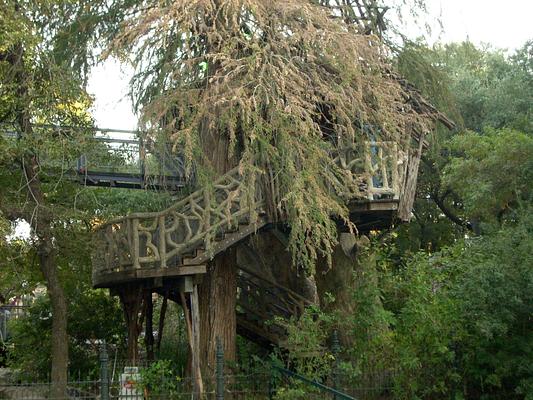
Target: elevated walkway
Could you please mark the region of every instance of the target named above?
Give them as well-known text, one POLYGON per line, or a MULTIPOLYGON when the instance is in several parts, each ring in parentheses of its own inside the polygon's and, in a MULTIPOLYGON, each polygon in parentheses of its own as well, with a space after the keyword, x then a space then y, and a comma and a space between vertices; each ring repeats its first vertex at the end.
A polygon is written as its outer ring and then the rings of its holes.
MULTIPOLYGON (((177 191, 190 184, 192 179, 187 176, 182 157, 171 152, 171 145, 167 143, 155 143, 143 132, 126 130, 34 124, 32 127, 36 135, 44 138, 57 137, 58 143, 76 150, 67 157, 57 157, 44 151, 38 155, 40 163, 46 173, 55 176, 60 176, 77 182, 85 186, 135 189, 177 191), (86 143, 73 142, 81 136, 86 138, 86 143)), ((12 125, 0 124, 0 135, 9 140, 17 140, 19 135, 12 125)))

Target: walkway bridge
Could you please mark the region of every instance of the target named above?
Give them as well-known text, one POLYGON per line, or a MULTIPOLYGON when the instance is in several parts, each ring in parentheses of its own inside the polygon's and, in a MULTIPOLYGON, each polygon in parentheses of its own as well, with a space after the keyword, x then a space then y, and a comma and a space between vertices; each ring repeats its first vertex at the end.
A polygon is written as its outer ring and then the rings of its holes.
MULTIPOLYGON (((156 142, 143 132, 128 130, 34 124, 32 128, 36 137, 55 140, 55 145, 68 149, 67 155, 63 154, 58 158, 53 149, 40 145, 39 161, 45 172, 55 176, 61 176, 87 186, 176 191, 191 183, 187 176, 182 157, 172 152, 170 143, 156 142)), ((14 126, 4 124, 0 126, 0 135, 11 140, 19 139, 19 135, 14 126)))

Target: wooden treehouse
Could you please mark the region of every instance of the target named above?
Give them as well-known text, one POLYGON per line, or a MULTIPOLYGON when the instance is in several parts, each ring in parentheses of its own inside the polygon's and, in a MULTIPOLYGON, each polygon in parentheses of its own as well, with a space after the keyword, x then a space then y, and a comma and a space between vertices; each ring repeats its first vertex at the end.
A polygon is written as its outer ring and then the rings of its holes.
MULTIPOLYGON (((217 179, 209 189, 201 188, 162 212, 136 213, 110 221, 98 227, 95 236, 95 252, 93 260, 93 285, 99 288, 110 288, 112 293, 120 296, 125 310, 130 340, 130 358, 135 359, 135 344, 142 325, 138 317, 143 299, 149 303, 146 313, 147 321, 151 321, 151 293, 157 293, 182 305, 185 313, 195 368, 194 352, 198 345, 198 285, 206 271, 207 263, 229 249, 234 248, 237 255, 237 333, 263 346, 281 343, 285 334, 283 327, 271 322, 275 317, 299 316, 306 306, 314 301, 302 283, 291 278, 291 269, 284 265, 284 274, 264 267, 265 249, 259 248, 255 239, 259 234, 267 237, 271 247, 266 252, 285 251, 287 226, 282 222, 270 220, 266 211, 266 203, 261 190, 256 190, 253 201, 244 201, 244 184, 239 173, 239 168, 235 168, 217 179)), ((411 210, 423 142, 414 140, 411 144, 403 147, 394 142, 366 141, 345 146, 331 155, 344 174, 344 182, 338 182, 337 195, 344 200, 350 212, 350 217, 361 233, 388 227, 396 220, 408 220, 411 210)), ((148 343, 153 342, 151 322, 146 324, 148 343)))

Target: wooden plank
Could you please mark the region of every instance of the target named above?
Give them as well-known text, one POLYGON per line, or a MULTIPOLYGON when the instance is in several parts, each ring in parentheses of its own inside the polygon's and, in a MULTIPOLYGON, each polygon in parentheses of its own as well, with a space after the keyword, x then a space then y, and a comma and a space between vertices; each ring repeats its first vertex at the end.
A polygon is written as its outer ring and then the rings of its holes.
POLYGON ((312 302, 299 294, 284 286, 270 279, 241 266, 238 266, 238 268, 247 274, 257 278, 266 282, 290 294, 298 299, 308 305, 312 304, 312 302))
POLYGON ((363 201, 359 201, 351 202, 348 205, 349 211, 352 213, 360 212, 360 213, 372 211, 378 211, 397 210, 399 206, 399 201, 395 199, 387 199, 385 200, 363 201))
POLYGON ((152 269, 141 269, 136 271, 136 278, 144 278, 167 277, 189 275, 202 274, 206 273, 206 265, 183 266, 173 267, 161 269, 162 268, 152 269))
POLYGON ((237 314, 237 325, 238 333, 243 336, 247 336, 252 342, 257 340, 254 338, 250 337, 250 333, 262 339, 263 343, 258 344, 272 344, 279 345, 281 341, 279 336, 271 333, 265 330, 261 329, 257 326, 244 318, 244 316, 237 314))
POLYGON ((125 282, 134 281, 138 279, 144 279, 170 277, 175 277, 192 275, 205 274, 206 272, 206 265, 183 266, 160 269, 127 269, 129 270, 115 272, 98 274, 93 274, 93 286, 96 288, 111 287, 125 282))

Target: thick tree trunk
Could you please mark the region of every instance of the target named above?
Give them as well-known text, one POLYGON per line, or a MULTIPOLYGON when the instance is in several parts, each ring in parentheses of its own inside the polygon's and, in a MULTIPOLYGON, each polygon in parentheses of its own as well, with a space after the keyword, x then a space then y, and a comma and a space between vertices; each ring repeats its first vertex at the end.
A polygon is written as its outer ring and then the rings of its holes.
POLYGON ((139 312, 141 311, 143 299, 142 287, 132 284, 120 288, 119 293, 120 298, 123 308, 125 320, 127 327, 128 336, 127 349, 127 360, 132 365, 136 365, 138 360, 138 340, 142 327, 143 315, 139 316, 139 312))
POLYGON ((51 302, 52 311, 51 360, 52 358, 51 377, 52 384, 51 393, 51 398, 64 398, 66 394, 68 362, 68 353, 67 316, 67 309, 65 295, 58 276, 55 262, 55 258, 50 247, 51 238, 47 232, 41 239, 38 248, 40 267, 46 281, 47 293, 51 302))
MULTIPOLYGON (((348 321, 350 316, 356 312, 352 298, 356 285, 355 273, 357 266, 356 256, 357 248, 355 238, 343 238, 343 236, 349 234, 341 234, 339 245, 336 246, 332 255, 332 265, 329 270, 325 260, 319 260, 316 270, 316 280, 318 296, 323 310, 329 312, 335 312, 346 318, 341 318, 339 322, 341 324, 348 321), (333 295, 334 301, 330 303, 329 294, 333 295), (349 244, 344 244, 347 242, 352 242, 349 244)), ((352 345, 350 336, 345 334, 349 332, 349 328, 344 326, 338 326, 339 336, 342 346, 346 348, 352 345)))
MULTIPOLYGON (((216 337, 220 337, 224 350, 225 360, 234 361, 236 357, 236 309, 237 285, 236 278, 237 270, 235 249, 229 249, 221 254, 217 255, 213 261, 208 265, 207 272, 203 277, 203 281, 198 287, 200 327, 200 365, 204 378, 214 375, 215 359, 216 337)), ((217 174, 222 175, 238 164, 237 154, 238 150, 232 155, 228 133, 214 130, 209 127, 210 121, 205 120, 200 140, 203 153, 210 162, 212 168, 217 174)), ((215 69, 219 66, 214 62, 211 68, 215 69)), ((216 0, 216 7, 220 7, 219 0, 216 0)))
POLYGON ((235 249, 230 249, 218 256, 208 267, 208 271, 199 287, 200 335, 200 364, 205 377, 213 376, 215 369, 216 338, 220 337, 224 350, 224 356, 227 361, 236 361, 236 315, 235 310, 236 304, 237 282, 235 249))

